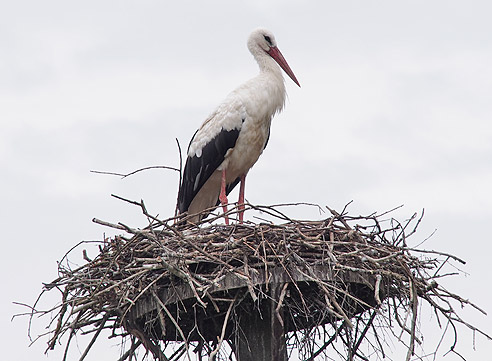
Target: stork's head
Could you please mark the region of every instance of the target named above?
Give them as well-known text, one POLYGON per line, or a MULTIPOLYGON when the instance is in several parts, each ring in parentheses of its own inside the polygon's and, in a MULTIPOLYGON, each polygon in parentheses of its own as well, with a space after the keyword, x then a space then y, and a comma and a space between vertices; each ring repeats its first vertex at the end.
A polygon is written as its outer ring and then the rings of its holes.
POLYGON ((264 56, 268 56, 274 59, 277 63, 294 82, 300 87, 300 85, 295 76, 293 72, 290 68, 287 62, 278 48, 277 43, 273 34, 269 31, 263 28, 258 28, 251 33, 248 40, 248 47, 250 51, 257 60, 264 56))

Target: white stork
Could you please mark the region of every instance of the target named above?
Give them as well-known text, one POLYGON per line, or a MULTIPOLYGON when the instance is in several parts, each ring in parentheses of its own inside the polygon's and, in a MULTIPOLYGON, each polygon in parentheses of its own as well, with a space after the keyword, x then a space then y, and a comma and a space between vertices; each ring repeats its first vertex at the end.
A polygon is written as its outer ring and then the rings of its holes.
MULTIPOLYGON (((249 37, 247 45, 251 53, 259 65, 260 73, 234 90, 228 96, 204 122, 194 135, 188 147, 187 158, 178 195, 178 213, 187 212, 191 215, 216 207, 221 203, 226 214, 227 212, 227 196, 240 181, 239 204, 239 223, 243 222, 245 178, 248 172, 258 159, 268 142, 272 116, 283 109, 286 93, 281 67, 299 87, 299 83, 277 46, 274 36, 270 31, 261 28, 253 31, 249 37)), ((195 223, 204 217, 207 213, 202 213, 189 220, 195 223)), ((227 213, 224 221, 229 224, 227 213)))

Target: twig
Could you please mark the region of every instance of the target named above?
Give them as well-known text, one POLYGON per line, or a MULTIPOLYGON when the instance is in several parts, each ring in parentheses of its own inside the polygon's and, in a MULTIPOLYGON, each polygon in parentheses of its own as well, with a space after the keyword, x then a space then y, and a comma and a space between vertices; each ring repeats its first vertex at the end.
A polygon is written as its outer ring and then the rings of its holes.
POLYGON ((410 339, 409 346, 407 352, 406 361, 410 360, 414 353, 415 341, 416 326, 417 318, 417 311, 418 303, 417 294, 413 280, 411 276, 409 278, 409 284, 410 296, 412 308, 412 316, 410 332, 410 339))
POLYGON ((237 297, 236 293, 236 297, 231 301, 225 316, 221 331, 220 337, 219 337, 217 346, 212 352, 208 358, 213 360, 213 359, 220 349, 224 338, 227 325, 231 311, 235 303, 237 297))
POLYGON ((83 361, 87 355, 89 351, 92 347, 100 333, 104 327, 106 322, 110 316, 108 313, 104 315, 104 316, 99 327, 81 356, 79 359, 79 361, 83 361))
POLYGON ((377 275, 376 276, 376 280, 374 290, 374 297, 378 305, 381 305, 380 292, 380 286, 382 278, 383 277, 379 274, 377 275))
MULTIPOLYGON (((157 295, 153 289, 152 291, 152 295, 157 303, 164 311, 174 325, 177 331, 182 339, 185 343, 187 345, 187 339, 178 323, 172 315, 164 304, 157 295)), ((188 346, 187 346, 186 346, 188 358, 189 360, 188 346)))
POLYGON ((119 173, 113 172, 100 171, 92 170, 89 172, 97 174, 110 175, 119 176, 123 179, 130 176, 142 171, 153 169, 166 169, 175 171, 179 172, 180 170, 174 167, 166 166, 146 166, 148 167, 141 168, 126 174, 119 173))

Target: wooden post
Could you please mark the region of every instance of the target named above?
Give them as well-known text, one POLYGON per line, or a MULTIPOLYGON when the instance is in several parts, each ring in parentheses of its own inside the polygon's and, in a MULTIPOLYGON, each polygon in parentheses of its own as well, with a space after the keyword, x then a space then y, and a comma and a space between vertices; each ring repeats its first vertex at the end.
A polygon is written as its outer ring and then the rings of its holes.
MULTIPOLYGON (((264 300, 260 309, 253 309, 240 315, 239 328, 236 335, 235 346, 235 353, 238 361, 287 361, 287 353, 284 328, 277 315, 276 310, 280 293, 282 288, 282 284, 278 285, 273 285, 270 292, 271 300, 264 300)), ((283 318, 283 310, 281 307, 278 314, 283 318)))

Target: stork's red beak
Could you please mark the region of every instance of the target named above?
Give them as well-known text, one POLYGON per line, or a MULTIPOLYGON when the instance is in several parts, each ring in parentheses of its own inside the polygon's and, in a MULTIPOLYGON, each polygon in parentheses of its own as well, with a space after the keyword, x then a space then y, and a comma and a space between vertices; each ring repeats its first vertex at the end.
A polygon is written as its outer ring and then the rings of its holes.
POLYGON ((287 62, 280 51, 277 47, 271 47, 268 53, 279 65, 292 80, 300 87, 300 85, 293 72, 289 66, 287 62))

